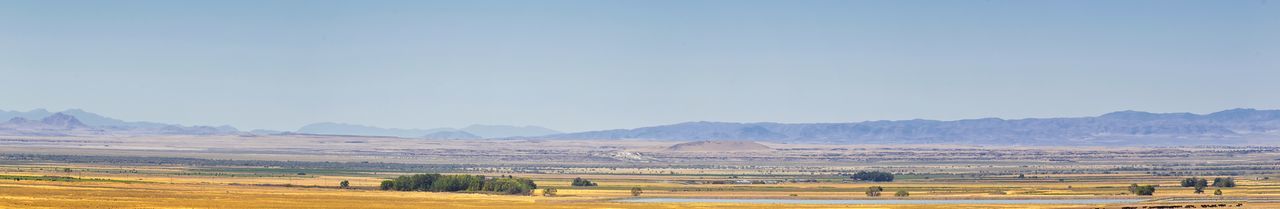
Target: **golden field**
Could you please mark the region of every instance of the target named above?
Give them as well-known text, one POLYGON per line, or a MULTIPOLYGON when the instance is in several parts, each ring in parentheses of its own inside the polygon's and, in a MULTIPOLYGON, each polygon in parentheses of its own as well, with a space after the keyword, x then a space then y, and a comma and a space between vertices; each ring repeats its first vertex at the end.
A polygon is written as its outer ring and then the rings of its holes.
MULTIPOLYGON (((911 199, 1063 198, 1114 197, 1106 194, 1123 192, 1123 183, 1007 183, 995 186, 989 183, 938 183, 909 181, 889 183, 793 183, 757 185, 689 185, 674 183, 666 176, 586 175, 603 185, 599 187, 572 187, 568 185, 570 175, 544 174, 523 175, 536 179, 542 188, 558 188, 558 196, 553 197, 513 195, 382 191, 373 189, 383 178, 371 176, 306 175, 302 176, 256 176, 244 174, 237 176, 207 176, 183 174, 189 168, 177 167, 136 167, 59 164, 0 166, 0 174, 12 179, 0 179, 0 208, 781 208, 1100 208, 1118 208, 1118 205, 1037 205, 1033 204, 995 205, 851 205, 704 203, 618 203, 609 200, 630 197, 629 187, 646 188, 643 197, 733 198, 814 199, 868 199, 860 191, 870 185, 885 186, 887 195, 896 190, 912 191, 911 199), (39 177, 43 176, 66 176, 76 178, 70 181, 32 180, 12 180, 18 177, 39 177), (335 186, 342 180, 350 180, 354 189, 340 189, 335 186), (990 188, 1000 188, 1007 195, 994 195, 987 192, 990 188), (147 172, 119 172, 140 170, 147 172)), ((1226 189, 1229 197, 1254 197, 1273 198, 1280 186, 1273 182, 1240 180, 1241 187, 1226 189)), ((1208 195, 1191 195, 1190 189, 1164 185, 1155 197, 1208 197, 1208 195)), ((1248 207, 1263 208, 1280 205, 1268 203, 1250 203, 1248 207)), ((1161 184, 1177 184, 1171 179, 1161 184)), ((1133 196, 1113 196, 1120 198, 1133 196)))
MULTIPOLYGON (((780 205, 764 204, 647 203, 612 203, 584 197, 550 197, 414 192, 398 192, 317 188, 299 188, 256 186, 237 186, 206 184, 76 182, 0 181, 0 208, 778 208, 780 205)), ((1079 208, 1079 206, 1026 205, 856 205, 785 205, 784 208, 1079 208)), ((589 192, 573 192, 574 195, 596 194, 589 192)))
POLYGON ((300 136, 135 136, 9 137, 6 146, 0 146, 0 208, 773 208, 1103 208, 1210 203, 1245 203, 1245 208, 1280 208, 1280 179, 1273 159, 1280 159, 1280 147, 1192 147, 1164 148, 1086 147, 983 147, 932 145, 910 146, 766 144, 777 149, 772 152, 670 152, 662 150, 676 142, 633 140, 599 141, 479 140, 431 140, 370 137, 304 135, 300 136), (382 180, 417 173, 470 174, 532 178, 540 188, 557 188, 557 196, 485 194, 382 191, 377 188, 382 180), (628 203, 614 201, 630 197, 633 186, 644 189, 641 198, 778 199, 827 200, 904 199, 908 200, 1075 199, 1141 199, 1147 202, 1128 204, 845 205, 714 203, 628 203), (1177 186, 1185 177, 1235 177, 1238 187, 1222 188, 1224 196, 1214 196, 1212 186, 1203 194, 1193 194, 1191 188, 1177 186), (893 182, 851 181, 848 174, 860 171, 888 171, 898 176, 893 182), (1159 185, 1154 197, 1128 194, 1128 184, 1159 185), (599 183, 599 187, 571 187, 570 183, 576 176, 599 183), (867 197, 863 192, 870 186, 883 186, 883 197, 867 197), (342 180, 350 181, 351 189, 336 188, 342 180), (896 191, 909 191, 910 197, 892 197, 896 191), (723 184, 732 181, 762 182, 749 184, 723 184), (783 182, 788 179, 806 179, 814 182, 783 182))

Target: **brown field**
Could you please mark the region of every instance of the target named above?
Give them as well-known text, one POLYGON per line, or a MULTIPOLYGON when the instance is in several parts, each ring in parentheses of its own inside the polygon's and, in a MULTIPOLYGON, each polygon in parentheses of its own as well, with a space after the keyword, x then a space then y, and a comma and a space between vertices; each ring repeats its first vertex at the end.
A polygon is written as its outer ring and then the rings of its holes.
MULTIPOLYGON (((298 188, 251 186, 235 186, 208 184, 148 184, 65 182, 2 182, 0 186, 0 193, 4 194, 0 207, 9 208, 511 208, 515 207, 532 208, 776 208, 778 205, 756 204, 706 204, 692 203, 670 204, 629 203, 613 203, 578 197, 546 197, 419 192, 396 192, 318 188, 298 188)), ((787 208, 1079 208, 1079 206, 1028 205, 1011 206, 1005 205, 786 205, 787 208)), ((593 194, 591 192, 579 192, 575 195, 593 194)))
POLYGON ((824 145, 765 144, 778 150, 773 152, 664 152, 662 148, 679 142, 632 140, 608 141, 438 140, 332 136, 216 136, 194 137, 154 136, 38 137, 16 136, 0 138, 0 208, 1107 208, 1218 203, 1243 203, 1246 208, 1280 208, 1280 184, 1276 160, 1280 157, 1273 147, 1167 147, 1163 148, 1021 147, 824 145), (505 175, 533 178, 541 188, 558 188, 558 196, 489 194, 380 191, 376 187, 384 179, 415 173, 439 173, 505 175), (989 205, 849 205, 709 203, 621 203, 612 200, 631 197, 631 187, 643 188, 642 198, 816 199, 831 200, 876 199, 944 200, 965 199, 1144 199, 1144 203, 1100 205, 993 204, 989 205), (1178 187, 1179 180, 1188 177, 1235 177, 1237 188, 1208 188, 1206 194, 1193 194, 1191 188, 1178 187), (863 170, 891 171, 898 175, 894 182, 855 182, 840 174, 863 170), (1155 196, 1135 196, 1127 193, 1128 184, 1159 185, 1155 196), (568 182, 576 176, 599 182, 599 187, 571 187, 568 182), (870 186, 884 186, 884 197, 868 197, 862 193, 870 186), (336 188, 341 180, 350 180, 353 189, 336 188), (911 192, 910 198, 891 197, 898 190, 911 192), (719 184, 734 181, 751 181, 755 184, 719 184), (1211 195, 1214 189, 1223 189, 1225 196, 1211 195), (787 182, 796 179, 815 182, 787 182))

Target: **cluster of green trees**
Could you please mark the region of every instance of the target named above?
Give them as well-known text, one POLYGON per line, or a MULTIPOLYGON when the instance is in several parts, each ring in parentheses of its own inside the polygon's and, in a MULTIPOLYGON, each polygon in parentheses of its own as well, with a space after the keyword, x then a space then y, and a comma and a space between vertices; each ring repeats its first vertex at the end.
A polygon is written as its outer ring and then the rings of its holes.
MULTIPOLYGON (((1194 193, 1201 194, 1205 192, 1204 189, 1211 185, 1217 187, 1221 188, 1228 187, 1235 187, 1235 183, 1234 179, 1229 177, 1225 178, 1214 178, 1212 185, 1204 178, 1193 178, 1195 177, 1182 180, 1180 185, 1183 187, 1192 187, 1195 189, 1194 193)), ((1216 194, 1220 194, 1220 189, 1214 193, 1216 194)))
POLYGON ((1215 178, 1212 185, 1215 187, 1224 187, 1228 188, 1237 186, 1233 178, 1229 177, 1225 178, 1215 178))
POLYGON ((1195 190, 1194 193, 1199 194, 1204 192, 1204 187, 1205 189, 1208 185, 1208 181, 1206 179, 1200 178, 1201 179, 1193 178, 1187 178, 1182 181, 1180 185, 1183 187, 1194 187, 1195 190))
POLYGON ((864 181, 885 182, 890 182, 894 180, 894 175, 888 172, 874 171, 859 171, 851 176, 850 178, 864 181))
POLYGON ((1136 184, 1131 184, 1129 187, 1129 192, 1138 195, 1149 196, 1154 194, 1156 187, 1155 185, 1150 185, 1140 186, 1136 184))
POLYGON ((597 186, 597 184, 588 180, 587 180, 579 177, 574 179, 571 185, 574 186, 597 186))
POLYGON ((1183 187, 1193 187, 1203 181, 1204 182, 1203 184, 1207 185, 1207 181, 1203 179, 1191 178, 1187 178, 1183 180, 1182 180, 1180 185, 1183 187))
POLYGON ((1186 187, 1207 186, 1211 185, 1215 187, 1235 187, 1236 184, 1233 178, 1229 177, 1224 178, 1218 177, 1220 178, 1214 178, 1212 184, 1209 184, 1207 180, 1202 178, 1189 178, 1182 180, 1181 185, 1182 187, 1186 187))
POLYGON ((515 178, 510 176, 498 178, 487 178, 482 175, 452 175, 430 174, 418 174, 409 176, 401 176, 391 180, 382 181, 380 188, 383 190, 413 191, 454 192, 464 191, 471 192, 493 192, 509 194, 528 194, 537 188, 536 184, 531 180, 527 178, 515 178))

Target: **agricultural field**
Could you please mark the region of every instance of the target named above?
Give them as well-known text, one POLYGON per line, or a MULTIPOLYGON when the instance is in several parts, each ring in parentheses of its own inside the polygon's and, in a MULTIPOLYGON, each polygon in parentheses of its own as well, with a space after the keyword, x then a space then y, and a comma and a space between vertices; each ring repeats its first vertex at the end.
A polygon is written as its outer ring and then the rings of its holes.
POLYGON ((1259 208, 1280 207, 1280 165, 1276 165, 1276 146, 1079 148, 764 144, 777 150, 766 152, 675 152, 662 149, 678 142, 631 140, 607 141, 437 140, 336 136, 280 136, 263 137, 223 136, 177 138, 136 136, 110 137, 29 137, 7 139, 0 152, 0 208, 514 208, 776 208, 784 203, 709 202, 629 202, 625 201, 661 198, 734 200, 833 201, 885 200, 938 201, 1080 200, 1084 203, 954 204, 915 204, 911 202, 886 204, 785 204, 785 208, 1121 208, 1125 207, 1221 204, 1225 206, 1259 208), (531 178, 539 188, 523 195, 465 192, 386 191, 379 189, 380 182, 400 176, 424 173, 461 174, 531 178), (1206 193, 1196 195, 1192 187, 1181 187, 1179 182, 1188 177, 1235 179, 1236 186, 1228 188, 1208 187, 1206 193), (849 175, 861 171, 893 172, 895 179, 890 182, 859 181, 849 175), (1129 184, 1157 185, 1155 193, 1149 197, 1131 194, 1129 184), (599 186, 571 186, 574 178, 588 179, 599 186), (865 192, 874 185, 884 189, 881 196, 869 197, 865 192), (1086 203, 1095 199, 1123 200, 1123 203, 1086 203), (555 195, 542 194, 546 188, 556 188, 555 195), (349 181, 349 187, 339 188, 341 181, 349 181), (637 196, 631 192, 636 187, 643 191, 637 196), (894 197, 900 190, 910 196, 894 197))

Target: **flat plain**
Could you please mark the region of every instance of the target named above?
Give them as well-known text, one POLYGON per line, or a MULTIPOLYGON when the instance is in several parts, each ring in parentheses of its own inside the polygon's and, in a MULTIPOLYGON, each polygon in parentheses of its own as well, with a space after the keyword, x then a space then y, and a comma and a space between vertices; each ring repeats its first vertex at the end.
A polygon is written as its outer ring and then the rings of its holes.
POLYGON ((846 145, 761 143, 773 150, 732 150, 687 152, 667 150, 679 142, 644 140, 439 140, 317 135, 153 136, 98 135, 92 136, 0 136, 0 208, 549 208, 1101 208, 1195 206, 1247 208, 1280 207, 1280 164, 1280 147, 1256 146, 1118 147, 994 147, 951 145, 846 145), (382 180, 417 173, 471 174, 533 178, 540 189, 528 195, 384 191, 377 187, 382 180), (1014 204, 772 204, 750 203, 634 203, 617 201, 638 198, 674 198, 799 200, 989 200, 1133 199, 1136 203, 1014 204), (1179 186, 1182 178, 1235 178, 1237 187, 1209 187, 1204 194, 1195 194, 1192 188, 1179 186), (861 171, 893 172, 897 178, 890 183, 852 180, 847 175, 861 171), (1132 184, 1159 186, 1153 196, 1133 196, 1127 187, 1132 184), (593 187, 570 186, 571 179, 580 177, 599 183, 593 187), (869 197, 864 193, 871 185, 884 188, 883 196, 869 197), (541 188, 557 188, 554 196, 543 195, 541 188), (909 197, 893 197, 898 190, 909 193, 909 197), (631 188, 642 188, 640 196, 633 196, 631 188), (349 188, 337 187, 344 180, 351 182, 349 188), (1211 194, 1221 189, 1223 196, 1211 194))

